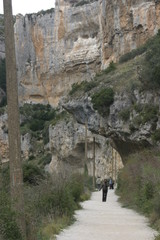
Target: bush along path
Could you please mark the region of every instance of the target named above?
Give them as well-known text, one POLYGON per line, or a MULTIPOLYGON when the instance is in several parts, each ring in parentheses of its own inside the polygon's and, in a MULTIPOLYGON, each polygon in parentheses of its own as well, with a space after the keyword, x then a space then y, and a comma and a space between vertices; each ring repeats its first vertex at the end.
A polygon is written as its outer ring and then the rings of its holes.
POLYGON ((142 240, 153 240, 157 234, 155 231, 148 226, 148 220, 143 216, 142 216, 130 209, 123 208, 118 201, 118 197, 115 195, 114 190, 109 190, 107 200, 107 202, 102 202, 101 198, 102 192, 94 192, 92 195, 91 200, 83 202, 82 205, 83 209, 77 211, 75 216, 77 221, 73 225, 61 232, 61 234, 57 236, 57 240, 102 240, 137 240, 135 239, 142 240))

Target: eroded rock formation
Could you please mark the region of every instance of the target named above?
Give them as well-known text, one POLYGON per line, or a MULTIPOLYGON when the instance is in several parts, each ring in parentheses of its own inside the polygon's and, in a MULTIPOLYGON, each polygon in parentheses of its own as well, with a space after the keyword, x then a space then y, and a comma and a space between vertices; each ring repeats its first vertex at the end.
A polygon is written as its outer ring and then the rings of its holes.
POLYGON ((98 70, 106 68, 111 61, 117 61, 121 55, 143 44, 147 39, 155 34, 160 26, 160 2, 152 0, 148 1, 142 0, 138 1, 132 0, 116 0, 112 1, 102 0, 98 1, 94 0, 83 3, 83 1, 78 0, 74 1, 70 0, 57 0, 55 9, 45 12, 23 16, 19 14, 16 19, 15 30, 15 35, 16 43, 20 101, 22 102, 49 103, 53 106, 57 106, 60 98, 66 94, 71 87, 73 83, 80 82, 85 80, 90 81, 98 70))
POLYGON ((61 172, 64 176, 69 173, 73 173, 78 171, 83 174, 84 170, 84 164, 86 164, 89 176, 93 176, 93 155, 94 157, 93 148, 93 137, 95 137, 95 173, 96 177, 99 176, 103 179, 112 176, 115 178, 115 171, 119 171, 123 166, 122 161, 119 155, 114 153, 116 152, 112 149, 109 143, 106 138, 97 134, 93 134, 92 132, 88 131, 87 136, 87 149, 88 147, 87 156, 87 161, 88 162, 84 163, 85 157, 85 128, 82 124, 78 124, 74 119, 70 118, 70 121, 62 121, 55 126, 50 126, 49 133, 50 131, 50 150, 52 154, 52 161, 47 168, 50 173, 55 172, 61 172), (116 170, 115 167, 115 156, 116 154, 116 170))

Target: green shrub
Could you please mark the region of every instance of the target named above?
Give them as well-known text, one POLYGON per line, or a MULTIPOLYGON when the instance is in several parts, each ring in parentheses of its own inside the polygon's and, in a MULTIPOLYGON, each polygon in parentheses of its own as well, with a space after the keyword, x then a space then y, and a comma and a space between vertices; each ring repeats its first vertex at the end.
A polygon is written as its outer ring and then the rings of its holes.
POLYGON ((41 157, 41 158, 38 163, 43 165, 44 166, 50 163, 52 159, 52 155, 53 154, 49 153, 45 155, 41 157))
POLYGON ((120 194, 122 202, 131 207, 137 209, 151 217, 155 212, 154 222, 158 222, 160 219, 160 204, 159 200, 160 180, 160 172, 159 170, 160 166, 159 153, 160 155, 159 149, 151 149, 149 150, 142 151, 138 153, 130 155, 127 160, 126 164, 119 174, 118 181, 118 187, 117 191, 119 195, 120 194))
POLYGON ((98 110, 98 112, 104 116, 108 116, 109 114, 109 110, 110 106, 114 101, 114 92, 112 88, 105 88, 99 91, 99 92, 94 94, 92 97, 92 101, 94 109, 98 110))
POLYGON ((79 91, 82 91, 87 92, 94 88, 98 85, 98 83, 92 80, 93 81, 87 82, 88 81, 83 81, 80 83, 74 83, 72 86, 72 88, 70 92, 69 91, 69 95, 72 95, 79 91))
POLYGON ((42 133, 43 140, 44 144, 47 144, 49 141, 49 128, 50 122, 46 121, 48 122, 45 122, 44 127, 42 133))
POLYGON ((143 106, 145 107, 144 108, 142 114, 143 119, 143 123, 145 123, 151 120, 157 121, 158 120, 157 116, 158 112, 158 106, 153 105, 149 105, 147 104, 143 106))
POLYGON ((150 121, 157 122, 158 120, 158 116, 157 118, 158 112, 158 107, 157 105, 147 104, 142 105, 142 104, 140 105, 136 105, 135 104, 134 109, 140 114, 134 118, 133 121, 135 124, 139 126, 140 124, 144 124, 150 121))
POLYGON ((56 115, 56 116, 51 122, 52 125, 56 125, 57 123, 63 120, 68 121, 69 117, 70 117, 68 113, 66 112, 68 111, 62 111, 62 112, 56 115))
POLYGON ((121 110, 119 114, 120 118, 124 121, 125 121, 125 122, 129 120, 130 114, 130 109, 128 108, 121 110))
POLYGON ((89 3, 89 1, 87 0, 83 0, 81 1, 74 6, 77 7, 82 6, 89 3))
POLYGON ((34 131, 38 131, 43 129, 44 127, 44 121, 42 120, 34 119, 36 120, 31 120, 29 124, 29 126, 30 130, 34 131))
POLYGON ((51 107, 50 105, 34 104, 35 105, 29 104, 24 104, 24 106, 20 108, 20 112, 23 117, 23 121, 21 123, 21 134, 24 135, 29 132, 35 137, 35 138, 40 140, 43 137, 44 144, 48 143, 49 139, 49 125, 52 120, 56 118, 56 110, 51 107), (42 137, 41 135, 42 132, 42 137))
POLYGON ((157 129, 152 135, 152 137, 153 141, 157 142, 160 141, 160 129, 157 129))
POLYGON ((146 89, 151 89, 149 88, 155 89, 160 87, 160 30, 159 30, 157 35, 151 40, 148 46, 145 59, 145 62, 143 66, 142 75, 141 73, 142 77, 141 80, 143 84, 143 88, 146 89))
POLYGON ((9 193, 6 192, 1 189, 0 194, 0 235, 4 237, 2 238, 5 240, 22 240, 22 237, 19 229, 16 223, 16 214, 11 208, 11 204, 10 200, 9 193))
POLYGON ((101 72, 107 74, 115 70, 116 69, 116 65, 113 61, 111 62, 110 62, 109 66, 107 66, 109 67, 104 70, 101 72))
POLYGON ((143 110, 143 106, 145 105, 141 104, 134 104, 134 109, 137 113, 141 113, 143 110))
POLYGON ((27 163, 23 165, 23 178, 24 182, 32 185, 36 185, 40 183, 38 182, 44 178, 42 171, 39 167, 34 165, 30 163, 27 163))
POLYGON ((132 50, 132 51, 125 54, 120 57, 119 62, 119 63, 123 63, 128 61, 134 58, 139 55, 143 54, 146 50, 147 49, 147 45, 142 45, 144 46, 139 47, 136 49, 132 50))
POLYGON ((68 187, 72 195, 75 202, 77 203, 81 200, 81 196, 83 192, 83 177, 80 175, 75 175, 71 177, 73 178, 69 181, 67 188, 68 187))
POLYGON ((1 107, 0 110, 0 115, 3 115, 5 112, 5 107, 1 107))

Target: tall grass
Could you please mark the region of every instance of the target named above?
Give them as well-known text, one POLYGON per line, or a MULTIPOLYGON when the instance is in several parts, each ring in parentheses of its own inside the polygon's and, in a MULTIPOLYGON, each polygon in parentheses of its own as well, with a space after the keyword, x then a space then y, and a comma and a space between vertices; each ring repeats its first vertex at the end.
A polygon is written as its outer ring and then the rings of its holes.
POLYGON ((160 230, 160 185, 160 149, 154 149, 152 150, 146 150, 139 153, 134 154, 130 156, 127 163, 124 168, 119 175, 117 192, 120 196, 121 201, 126 205, 135 209, 147 215, 150 219, 151 223, 157 227, 160 230))
MULTIPOLYGON (((49 239, 60 232, 62 229, 72 223, 74 219, 74 211, 80 208, 80 201, 88 199, 90 197, 89 193, 86 189, 90 188, 89 183, 88 176, 84 181, 84 176, 77 174, 68 176, 66 179, 59 175, 49 176, 39 171, 39 169, 29 163, 24 165, 24 179, 25 183, 24 187, 25 203, 25 215, 27 227, 27 240, 45 240, 49 239)), ((9 191, 9 171, 8 167, 7 167, 0 170, 0 179, 1 177, 0 186, 0 236, 2 236, 4 240, 22 240, 22 237, 15 221, 16 217, 16 213, 12 210, 9 191)))

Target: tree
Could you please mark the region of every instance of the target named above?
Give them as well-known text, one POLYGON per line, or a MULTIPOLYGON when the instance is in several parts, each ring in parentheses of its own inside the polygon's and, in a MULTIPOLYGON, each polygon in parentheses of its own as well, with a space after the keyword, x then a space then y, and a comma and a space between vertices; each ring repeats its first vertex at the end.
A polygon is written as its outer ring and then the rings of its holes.
POLYGON ((16 58, 15 53, 14 30, 13 26, 12 5, 12 0, 3 0, 4 10, 4 15, 5 37, 6 61, 6 68, 7 90, 8 116, 8 122, 9 144, 9 148, 10 170, 10 176, 11 196, 13 207, 17 214, 17 223, 22 233, 24 239, 26 239, 26 233, 24 213, 24 208, 23 185, 23 179, 21 159, 21 152, 20 129, 19 111, 18 100, 18 86, 17 81, 16 58))

